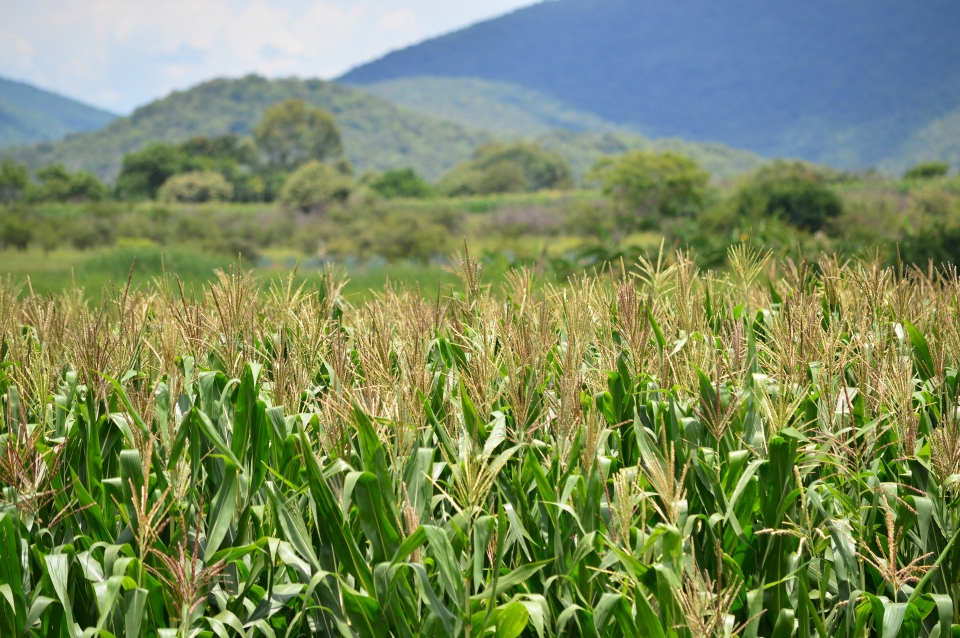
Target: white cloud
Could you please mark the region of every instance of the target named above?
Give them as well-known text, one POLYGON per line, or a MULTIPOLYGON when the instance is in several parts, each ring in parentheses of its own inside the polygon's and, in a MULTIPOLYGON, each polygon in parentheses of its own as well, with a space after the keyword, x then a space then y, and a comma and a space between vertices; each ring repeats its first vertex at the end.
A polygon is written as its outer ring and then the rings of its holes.
POLYGON ((122 113, 168 92, 220 75, 237 76, 252 72, 270 76, 335 77, 352 67, 392 50, 532 2, 527 0, 355 0, 34 0, 0 0, 0 74, 42 86, 122 113))

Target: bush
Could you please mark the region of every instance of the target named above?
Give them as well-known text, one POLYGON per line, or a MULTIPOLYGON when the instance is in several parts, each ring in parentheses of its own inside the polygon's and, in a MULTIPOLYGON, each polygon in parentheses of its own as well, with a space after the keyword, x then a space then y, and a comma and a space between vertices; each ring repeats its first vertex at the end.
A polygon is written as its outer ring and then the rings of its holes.
POLYGON ((314 159, 298 169, 288 178, 281 191, 280 199, 285 205, 305 212, 322 208, 334 201, 345 201, 349 196, 352 189, 352 181, 335 169, 314 159))
POLYGON ((386 198, 404 197, 411 198, 425 198, 434 195, 434 189, 411 168, 389 170, 371 181, 369 185, 371 189, 386 198))
POLYGON ((923 180, 936 178, 946 176, 951 166, 947 162, 934 161, 932 162, 924 162, 912 167, 905 172, 903 176, 904 180, 923 180))
POLYGON ((234 187, 221 173, 214 171, 196 171, 173 176, 168 179, 160 189, 158 193, 160 200, 166 202, 197 203, 230 201, 233 197, 234 187))
POLYGON ((777 161, 759 169, 742 184, 735 195, 736 209, 741 216, 754 219, 777 217, 798 228, 810 231, 819 231, 828 220, 839 216, 844 208, 841 199, 827 184, 823 172, 810 165, 800 162, 777 161))

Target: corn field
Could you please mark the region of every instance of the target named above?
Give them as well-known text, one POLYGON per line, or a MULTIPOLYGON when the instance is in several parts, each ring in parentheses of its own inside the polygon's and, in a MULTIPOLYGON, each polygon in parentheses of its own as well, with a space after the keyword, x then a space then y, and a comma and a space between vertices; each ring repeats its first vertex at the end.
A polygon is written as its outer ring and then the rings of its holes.
POLYGON ((186 290, 166 275, 144 289, 117 286, 94 308, 77 289, 43 298, 7 281, 0 290, 0 390, 3 420, 0 453, 0 635, 73 638, 153 636, 530 637, 758 638, 952 637, 960 635, 960 394, 960 279, 955 269, 889 269, 877 258, 793 263, 737 247, 723 273, 699 272, 685 253, 547 286, 528 270, 513 270, 495 291, 483 284, 481 264, 465 256, 459 263, 460 287, 435 293, 390 285, 371 301, 353 305, 343 298, 344 273, 328 268, 318 288, 297 287, 291 278, 262 285, 238 267, 201 290, 186 290))

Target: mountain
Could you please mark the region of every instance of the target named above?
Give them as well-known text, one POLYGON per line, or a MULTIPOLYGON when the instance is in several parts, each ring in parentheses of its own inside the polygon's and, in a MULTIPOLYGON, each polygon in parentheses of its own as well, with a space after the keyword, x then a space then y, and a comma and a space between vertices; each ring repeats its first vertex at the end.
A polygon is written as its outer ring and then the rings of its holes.
POLYGON ((0 147, 58 139, 75 132, 99 129, 115 119, 116 115, 59 95, 16 81, 0 78, 0 147))
POLYGON ((571 110, 595 115, 613 124, 635 128, 649 136, 720 142, 768 156, 795 156, 845 167, 879 166, 895 171, 911 161, 939 156, 960 141, 937 139, 938 130, 957 135, 951 116, 960 106, 960 7, 956 0, 777 0, 673 0, 549 0, 395 52, 348 72, 340 80, 353 85, 370 86, 418 77, 469 78, 513 84, 549 96, 571 110))
MULTIPOLYGON (((357 88, 319 80, 282 79, 269 80, 253 75, 238 79, 216 79, 170 95, 137 109, 131 116, 118 118, 101 130, 71 135, 61 141, 0 149, 0 159, 9 157, 34 169, 58 161, 72 170, 86 169, 111 182, 117 175, 124 155, 157 140, 179 142, 197 135, 248 134, 269 106, 291 98, 300 98, 331 111, 341 129, 346 156, 360 172, 368 169, 381 170, 411 166, 428 179, 433 181, 456 164, 468 160, 479 145, 495 139, 516 139, 523 132, 541 132, 535 139, 567 156, 578 175, 602 155, 672 143, 681 151, 702 160, 705 167, 723 178, 759 165, 763 159, 752 153, 714 145, 649 140, 635 133, 606 131, 546 132, 546 127, 478 129, 417 112, 357 88)), ((549 112, 563 121, 610 128, 595 116, 579 116, 564 110, 551 111, 542 106, 542 122, 549 112)))
POLYGON ((483 129, 512 135, 527 136, 540 134, 555 129, 579 131, 613 131, 624 128, 593 114, 576 110, 550 96, 515 84, 487 81, 471 78, 417 77, 391 80, 363 86, 365 90, 404 107, 457 123, 468 128, 483 129))
POLYGON ((506 137, 516 136, 532 139, 545 148, 557 151, 570 161, 575 175, 580 176, 602 156, 621 154, 630 150, 673 150, 694 158, 708 171, 721 178, 730 178, 758 167, 764 160, 754 153, 713 143, 694 143, 675 138, 650 139, 626 127, 616 125, 595 115, 572 109, 555 98, 514 84, 463 78, 417 77, 380 82, 362 88, 402 106, 459 124, 465 127, 488 130, 506 137))
POLYGON ((60 161, 72 170, 83 168, 110 182, 116 177, 124 154, 141 148, 153 141, 179 142, 198 135, 214 136, 229 133, 247 136, 268 107, 291 98, 301 98, 332 113, 341 129, 346 157, 360 170, 414 166, 422 174, 433 180, 455 164, 469 159, 475 147, 491 138, 490 134, 472 130, 398 107, 386 100, 355 88, 314 79, 304 80, 294 78, 271 80, 252 75, 239 79, 216 79, 183 91, 178 91, 135 110, 130 116, 118 118, 101 130, 73 135, 63 141, 0 150, 0 157, 11 157, 33 168, 60 161))

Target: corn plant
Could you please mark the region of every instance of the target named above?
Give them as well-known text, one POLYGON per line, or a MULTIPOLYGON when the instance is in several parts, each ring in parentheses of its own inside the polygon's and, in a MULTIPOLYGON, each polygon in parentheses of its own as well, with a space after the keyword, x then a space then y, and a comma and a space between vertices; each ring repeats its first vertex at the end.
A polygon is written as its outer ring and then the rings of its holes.
POLYGON ((369 302, 353 306, 342 297, 344 274, 329 267, 318 288, 297 287, 292 278, 263 285, 241 270, 223 272, 204 290, 187 290, 169 275, 145 289, 111 288, 93 308, 78 289, 43 298, 7 282, 0 289, 0 549, 0 636, 150 636, 531 637, 778 638, 941 637, 960 634, 960 394, 960 280, 955 269, 886 269, 879 258, 794 263, 736 248, 727 271, 700 273, 685 253, 551 286, 520 269, 495 291, 483 284, 481 264, 463 256, 462 287, 425 298, 419 290, 390 285, 369 302))

